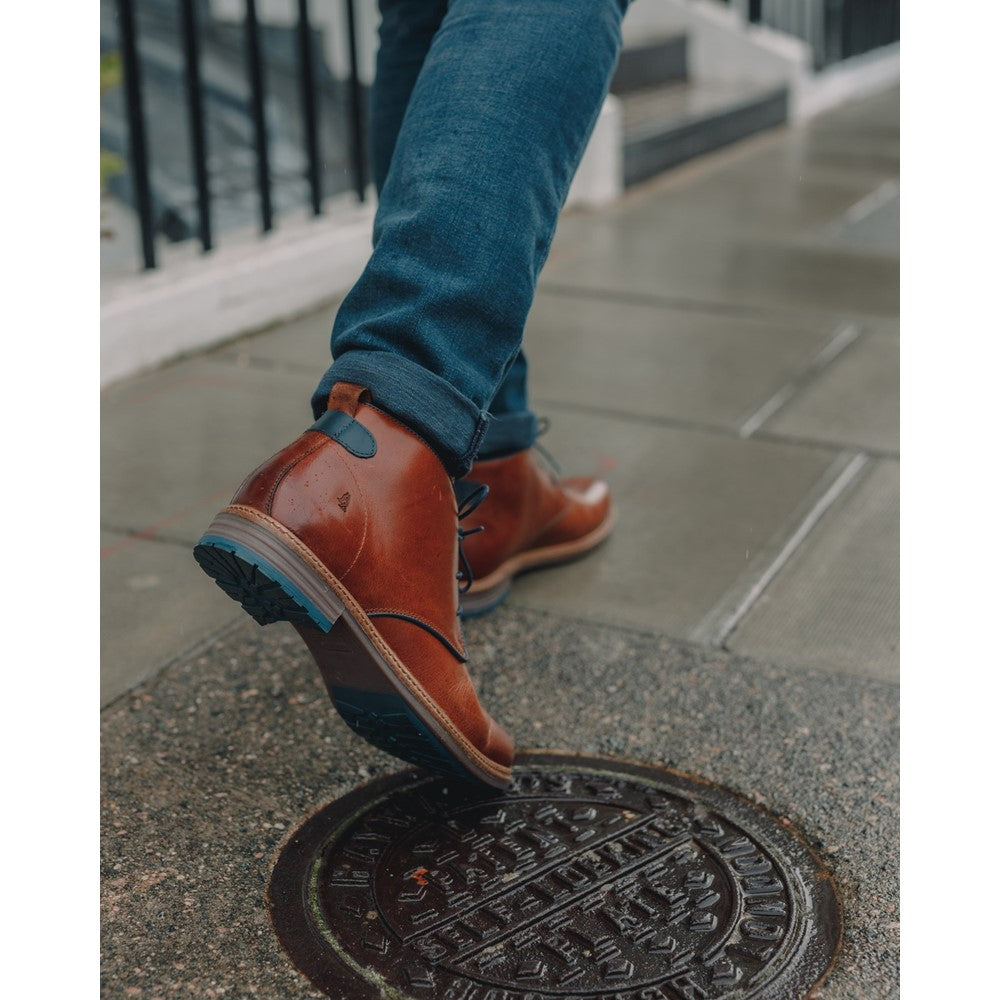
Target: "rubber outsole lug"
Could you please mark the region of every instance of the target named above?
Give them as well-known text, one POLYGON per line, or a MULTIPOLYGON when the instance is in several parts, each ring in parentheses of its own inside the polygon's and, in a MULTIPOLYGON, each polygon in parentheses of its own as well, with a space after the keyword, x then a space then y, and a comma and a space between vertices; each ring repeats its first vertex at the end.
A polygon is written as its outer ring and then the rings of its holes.
POLYGON ((352 730, 368 742, 389 754, 409 763, 416 764, 434 772, 467 780, 475 780, 466 769, 458 763, 447 749, 413 713, 403 699, 393 695, 340 687, 330 687, 329 693, 337 711, 352 730))
POLYGON ((287 621, 294 625, 313 625, 325 632, 329 631, 333 623, 309 602, 299 590, 279 572, 244 546, 230 540, 215 536, 204 536, 194 548, 194 557, 201 567, 227 595, 237 602, 258 624, 267 625, 279 621, 287 621))

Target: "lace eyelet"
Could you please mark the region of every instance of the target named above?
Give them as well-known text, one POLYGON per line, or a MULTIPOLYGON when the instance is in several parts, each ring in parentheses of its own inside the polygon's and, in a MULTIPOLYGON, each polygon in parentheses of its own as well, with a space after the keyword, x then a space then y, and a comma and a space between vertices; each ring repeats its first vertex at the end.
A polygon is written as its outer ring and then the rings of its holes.
MULTIPOLYGON (((457 519, 461 521, 475 510, 487 495, 489 490, 487 485, 466 482, 460 495, 456 484, 456 496, 460 497, 458 505, 457 519)), ((479 525, 470 529, 463 528, 459 524, 458 529, 460 569, 455 578, 460 582, 459 591, 460 595, 468 592, 473 583, 473 572, 462 547, 464 539, 485 529, 485 525, 479 525)))

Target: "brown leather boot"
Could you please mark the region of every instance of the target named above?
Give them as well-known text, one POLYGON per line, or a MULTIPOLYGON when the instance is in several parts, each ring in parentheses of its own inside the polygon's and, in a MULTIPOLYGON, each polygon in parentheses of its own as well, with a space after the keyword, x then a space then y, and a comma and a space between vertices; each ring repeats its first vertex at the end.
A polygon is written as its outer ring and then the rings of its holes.
POLYGON ((507 787, 514 750, 508 734, 483 711, 465 668, 465 654, 458 616, 458 519, 463 516, 452 480, 426 443, 406 427, 369 403, 367 389, 339 383, 331 392, 328 410, 312 427, 246 478, 230 505, 216 517, 194 550, 200 566, 258 622, 291 621, 312 652, 338 713, 367 741, 402 759, 442 772, 507 787))
POLYGON ((607 483, 593 478, 556 479, 541 468, 530 449, 502 458, 475 462, 468 480, 487 485, 490 491, 476 515, 484 530, 465 539, 463 550, 474 581, 461 596, 461 614, 468 616, 485 613, 499 604, 509 593, 512 579, 522 572, 565 562, 587 554, 608 536, 616 518, 607 483))

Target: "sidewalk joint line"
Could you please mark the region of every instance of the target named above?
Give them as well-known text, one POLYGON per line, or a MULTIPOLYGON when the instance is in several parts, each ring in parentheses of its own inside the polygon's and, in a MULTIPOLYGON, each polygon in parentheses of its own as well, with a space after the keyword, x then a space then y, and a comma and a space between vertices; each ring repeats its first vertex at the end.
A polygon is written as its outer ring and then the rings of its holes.
POLYGON ((232 487, 228 486, 217 490, 178 510, 152 524, 140 529, 129 530, 126 537, 101 547, 100 557, 101 561, 142 541, 152 541, 159 537, 165 529, 197 511, 205 505, 220 502, 232 495, 232 487))
POLYGON ((885 181, 847 209, 836 219, 824 228, 820 236, 827 238, 840 233, 851 225, 857 224, 877 211, 899 194, 899 180, 894 178, 885 181))
POLYGON ((734 611, 725 618, 710 641, 711 646, 724 647, 725 641, 758 600, 780 571, 813 530, 827 511, 857 477, 870 460, 865 452, 857 452, 833 482, 808 512, 803 520, 771 562, 748 590, 734 611))
POLYGON ((547 293, 561 298, 577 298, 620 303, 632 305, 673 309, 678 311, 701 312, 712 314, 732 315, 787 325, 793 325, 803 317, 825 313, 829 315, 830 310, 818 310, 814 308, 793 306, 774 306, 747 304, 730 304, 710 300, 658 295, 653 293, 586 286, 577 286, 552 282, 543 282, 538 285, 536 297, 547 293))
MULTIPOLYGON (((536 408, 545 408, 562 409, 595 417, 679 430, 701 432, 732 438, 734 428, 721 424, 715 424, 703 421, 655 414, 639 414, 614 408, 549 398, 542 394, 536 398, 536 408)), ((828 446, 840 451, 838 446, 828 446)))
POLYGON ((846 321, 839 324, 830 340, 811 361, 804 370, 784 384, 778 390, 744 421, 738 432, 740 438, 749 438, 768 420, 786 405, 792 397, 814 380, 832 361, 857 340, 861 332, 859 324, 852 321, 846 321))
POLYGON ((847 441, 822 440, 789 433, 762 429, 753 435, 753 440, 782 444, 803 446, 840 452, 845 449, 856 448, 862 448, 871 459, 898 462, 901 456, 898 449, 888 449, 871 445, 857 440, 847 441))
MULTIPOLYGON (((729 424, 715 423, 659 414, 635 413, 614 408, 551 398, 541 395, 535 399, 536 409, 561 411, 580 414, 598 419, 617 420, 647 427, 708 434, 713 436, 741 440, 738 429, 729 424)), ((899 451, 871 446, 863 442, 826 440, 765 429, 761 429, 752 436, 753 441, 807 448, 840 454, 846 449, 861 448, 872 458, 899 461, 899 451)))
POLYGON ((213 644, 226 638, 248 622, 244 613, 236 613, 233 618, 205 633, 199 638, 189 643, 152 668, 147 673, 133 681, 128 687, 113 696, 99 707, 101 715, 133 696, 140 687, 154 688, 168 669, 179 663, 191 660, 210 648, 213 644))
POLYGON ((121 543, 128 541, 129 545, 113 543, 114 548, 112 552, 104 551, 112 546, 102 547, 102 558, 106 555, 114 555, 122 548, 127 548, 134 542, 148 542, 155 545, 165 545, 190 549, 194 547, 197 541, 196 537, 183 537, 175 534, 159 532, 153 535, 147 535, 140 529, 112 524, 101 521, 99 526, 101 531, 107 532, 123 536, 121 543))

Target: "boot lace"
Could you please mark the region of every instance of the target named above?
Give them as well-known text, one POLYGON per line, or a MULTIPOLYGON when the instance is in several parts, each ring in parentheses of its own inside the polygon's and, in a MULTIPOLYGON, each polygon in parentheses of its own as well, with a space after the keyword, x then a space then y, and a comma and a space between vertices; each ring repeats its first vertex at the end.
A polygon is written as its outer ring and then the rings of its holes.
MULTIPOLYGON (((458 521, 460 522, 475 510, 487 496, 489 489, 487 485, 459 479, 455 484, 455 489, 458 506, 458 521)), ((459 582, 459 594, 465 594, 473 584, 472 570, 462 546, 464 539, 485 530, 485 525, 480 525, 470 528, 463 528, 460 524, 458 530, 460 567, 456 577, 459 582)))
POLYGON ((532 446, 545 460, 549 467, 548 471, 553 480, 559 479, 562 475, 562 470, 559 464, 549 451, 538 441, 550 428, 551 424, 549 418, 544 416, 537 419, 536 434, 536 438, 532 446))

